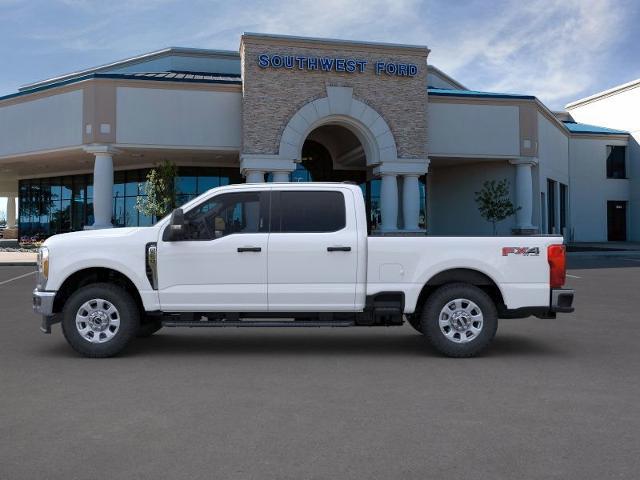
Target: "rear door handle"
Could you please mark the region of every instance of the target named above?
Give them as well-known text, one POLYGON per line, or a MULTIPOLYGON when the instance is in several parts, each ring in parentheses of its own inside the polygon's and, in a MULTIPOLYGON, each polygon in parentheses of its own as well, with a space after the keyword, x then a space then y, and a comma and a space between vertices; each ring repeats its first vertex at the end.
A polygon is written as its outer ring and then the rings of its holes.
POLYGON ((261 252, 261 247, 238 247, 237 250, 239 252, 261 252))
POLYGON ((349 246, 331 246, 326 248, 328 252, 342 251, 347 252, 351 251, 351 247, 349 246))

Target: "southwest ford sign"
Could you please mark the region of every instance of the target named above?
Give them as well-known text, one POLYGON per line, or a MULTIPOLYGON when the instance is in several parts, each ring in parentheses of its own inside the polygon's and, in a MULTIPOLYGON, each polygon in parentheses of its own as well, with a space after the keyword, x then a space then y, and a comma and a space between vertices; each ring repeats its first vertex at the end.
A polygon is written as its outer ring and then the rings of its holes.
POLYGON ((360 59, 349 59, 334 57, 312 57, 274 54, 260 54, 258 57, 258 65, 262 68, 285 69, 294 70, 335 72, 355 74, 364 73, 369 68, 372 68, 376 75, 382 75, 412 77, 416 75, 418 70, 417 65, 413 64, 378 61, 374 62, 371 67, 368 65, 368 61, 360 59))

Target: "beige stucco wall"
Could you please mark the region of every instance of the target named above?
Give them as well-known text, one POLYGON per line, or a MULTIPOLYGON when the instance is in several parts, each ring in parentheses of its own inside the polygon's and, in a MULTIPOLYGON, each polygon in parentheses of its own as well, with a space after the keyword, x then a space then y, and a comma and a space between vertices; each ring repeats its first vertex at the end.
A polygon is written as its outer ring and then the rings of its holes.
POLYGON ((427 101, 426 82, 428 48, 385 47, 347 42, 327 44, 312 41, 294 40, 274 41, 271 37, 243 36, 241 51, 243 86, 242 151, 246 154, 277 154, 282 133, 290 118, 302 107, 311 101, 327 96, 327 86, 353 87, 353 98, 361 101, 378 112, 388 124, 395 139, 399 158, 426 158, 427 101), (357 58, 369 61, 365 73, 346 73, 287 69, 261 68, 258 64, 258 55, 264 53, 288 55, 340 58, 357 58), (417 64, 419 72, 413 77, 376 75, 374 65, 376 61, 417 64))
POLYGON ((82 90, 78 89, 54 95, 50 95, 24 101, 22 98, 3 103, 0 107, 0 157, 5 156, 80 145, 82 140, 83 96, 82 90))
POLYGON ((518 157, 520 153, 519 140, 519 109, 517 105, 498 105, 461 103, 435 101, 430 103, 428 114, 430 128, 428 134, 430 155, 465 156, 469 155, 500 156, 518 157))
POLYGON ((240 146, 241 116, 241 95, 239 91, 217 91, 194 89, 143 88, 135 87, 117 87, 117 144, 194 147, 238 151, 240 146))

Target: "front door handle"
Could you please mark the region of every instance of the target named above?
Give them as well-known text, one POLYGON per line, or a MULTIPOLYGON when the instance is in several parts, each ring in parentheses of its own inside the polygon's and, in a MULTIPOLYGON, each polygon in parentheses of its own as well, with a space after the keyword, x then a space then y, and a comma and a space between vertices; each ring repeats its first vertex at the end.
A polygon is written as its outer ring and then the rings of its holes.
POLYGON ((261 247, 239 247, 238 246, 237 251, 241 253, 244 252, 261 252, 261 247))
POLYGON ((351 251, 351 247, 349 246, 331 246, 326 248, 328 252, 342 251, 347 252, 351 251))

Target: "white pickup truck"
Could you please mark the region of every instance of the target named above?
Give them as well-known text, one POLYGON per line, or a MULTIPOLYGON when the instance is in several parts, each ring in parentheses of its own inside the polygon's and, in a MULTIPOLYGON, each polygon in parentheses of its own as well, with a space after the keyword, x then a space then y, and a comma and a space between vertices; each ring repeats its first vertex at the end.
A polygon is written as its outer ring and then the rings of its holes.
POLYGON ((50 333, 52 324, 60 322, 66 340, 80 354, 91 357, 107 357, 120 353, 135 336, 149 336, 162 327, 309 327, 386 326, 403 325, 404 318, 440 352, 451 357, 471 357, 486 348, 496 334, 498 318, 519 318, 532 315, 554 319, 556 312, 572 312, 573 290, 562 289, 565 279, 565 250, 561 236, 485 237, 368 236, 365 203, 360 189, 356 185, 329 183, 265 183, 215 187, 150 227, 95 230, 56 235, 48 239, 39 252, 37 288, 33 292, 33 307, 42 317, 42 331, 50 333))

